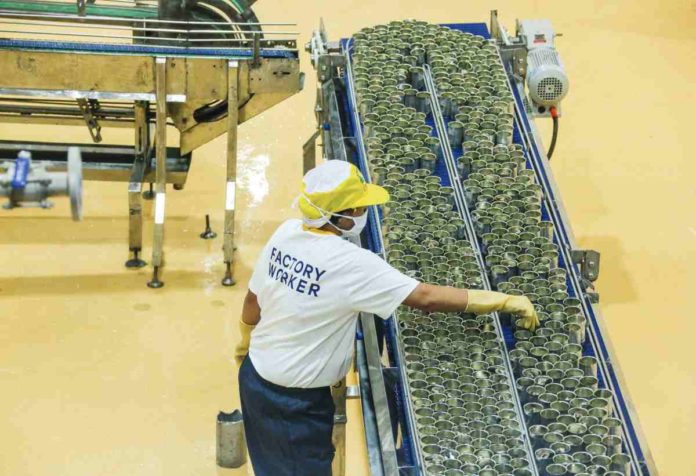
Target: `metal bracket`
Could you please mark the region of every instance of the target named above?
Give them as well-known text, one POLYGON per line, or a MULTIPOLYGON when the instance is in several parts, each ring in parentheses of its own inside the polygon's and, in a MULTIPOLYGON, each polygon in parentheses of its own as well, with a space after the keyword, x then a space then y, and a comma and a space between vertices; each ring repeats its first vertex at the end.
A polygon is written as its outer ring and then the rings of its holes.
POLYGON ((77 102, 82 113, 90 134, 95 143, 100 143, 102 140, 101 132, 101 127, 94 114, 101 107, 97 99, 90 99, 78 98, 77 102))
POLYGON ((584 290, 584 293, 590 301, 591 303, 596 304, 599 302, 600 296, 598 292, 596 292, 592 282, 584 278, 581 278, 580 283, 584 290))
POLYGON ((323 54, 318 57, 316 69, 317 69, 319 80, 322 82, 330 81, 335 76, 333 72, 337 67, 341 67, 345 65, 345 59, 342 55, 336 54, 323 54))
POLYGON ((501 30, 498 18, 498 10, 491 10, 490 15, 490 35, 492 38, 497 39, 500 37, 501 30))
POLYGON ((94 4, 96 0, 77 0, 77 4, 78 14, 80 16, 86 16, 87 10, 86 12, 87 7, 87 4, 94 4))
POLYGON ((512 55, 513 61, 513 73, 521 78, 526 78, 527 68, 527 50, 523 47, 513 47, 512 55))
POLYGON ((253 59, 250 66, 255 69, 260 67, 261 63, 260 46, 260 34, 256 33, 253 37, 253 59))
POLYGON ((490 12, 490 25, 491 37, 497 41, 502 59, 504 63, 511 62, 513 66, 513 74, 520 77, 523 81, 526 76, 527 66, 527 56, 528 52, 524 43, 520 41, 518 31, 515 37, 511 37, 505 28, 499 22, 497 9, 490 12))
POLYGON ((346 379, 344 378, 331 387, 331 392, 335 407, 334 420, 334 425, 332 435, 332 441, 336 451, 334 459, 332 463, 332 474, 336 476, 345 476, 346 448, 346 429, 347 419, 346 404, 347 392, 346 379))
POLYGON ((320 22, 319 30, 315 30, 310 41, 306 44, 305 49, 311 55, 311 61, 317 72, 320 82, 325 82, 331 80, 334 76, 332 70, 345 64, 345 57, 341 54, 340 43, 336 42, 329 42, 324 23, 322 18, 320 22))
POLYGON ((358 399, 361 397, 359 385, 351 385, 346 387, 346 398, 349 399, 358 399))
POLYGON ((347 160, 347 154, 343 138, 344 134, 342 128, 335 84, 332 80, 323 83, 318 92, 317 113, 318 124, 322 134, 323 156, 326 159, 332 159, 347 160))
POLYGON ((384 369, 379 352, 379 347, 375 328, 374 315, 365 313, 360 313, 360 320, 362 327, 368 373, 374 408, 379 441, 379 449, 381 453, 383 476, 398 476, 398 465, 395 440, 392 431, 392 421, 390 413, 384 375, 384 369))
POLYGON ((304 143, 303 148, 303 174, 305 174, 310 170, 316 167, 316 142, 317 138, 321 135, 321 129, 317 129, 309 139, 304 143))
POLYGON ((579 265, 582 277, 588 281, 593 282, 597 280, 599 274, 600 254, 599 252, 592 250, 571 250, 571 255, 574 263, 579 265))

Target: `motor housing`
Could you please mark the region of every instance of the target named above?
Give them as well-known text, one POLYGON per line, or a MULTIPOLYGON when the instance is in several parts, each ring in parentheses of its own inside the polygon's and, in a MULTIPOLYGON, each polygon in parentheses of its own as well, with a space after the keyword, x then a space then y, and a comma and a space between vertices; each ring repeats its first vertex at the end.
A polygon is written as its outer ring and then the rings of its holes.
POLYGON ((569 83, 567 74, 556 49, 554 41, 556 34, 549 20, 520 20, 518 24, 518 35, 525 45, 528 51, 527 57, 526 80, 532 107, 535 113, 545 113, 552 105, 558 109, 561 101, 568 93, 569 83))
POLYGON ((555 48, 544 47, 530 50, 527 59, 527 75, 526 79, 528 87, 530 99, 536 104, 544 106, 547 108, 551 106, 557 106, 563 98, 567 95, 569 87, 568 79, 558 54, 555 48))

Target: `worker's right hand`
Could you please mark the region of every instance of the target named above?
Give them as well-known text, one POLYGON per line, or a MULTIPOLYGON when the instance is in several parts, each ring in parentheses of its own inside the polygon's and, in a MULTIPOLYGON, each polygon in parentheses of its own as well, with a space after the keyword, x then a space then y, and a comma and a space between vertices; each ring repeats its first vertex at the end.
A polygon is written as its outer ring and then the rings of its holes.
POLYGON ((522 318, 519 323, 523 328, 533 332, 540 324, 539 318, 533 305, 529 299, 525 296, 508 296, 505 306, 500 311, 520 315, 522 318))
POLYGON ((247 324, 240 319, 239 324, 240 335, 240 339, 235 348, 234 355, 235 360, 239 368, 240 367, 245 357, 247 356, 249 349, 251 333, 256 326, 247 324))
POLYGON ((533 332, 539 325, 539 320, 536 312, 530 300, 524 296, 513 296, 497 292, 477 290, 468 290, 468 302, 466 312, 477 314, 483 314, 500 311, 507 313, 520 315, 522 317, 521 322, 522 327, 533 332))

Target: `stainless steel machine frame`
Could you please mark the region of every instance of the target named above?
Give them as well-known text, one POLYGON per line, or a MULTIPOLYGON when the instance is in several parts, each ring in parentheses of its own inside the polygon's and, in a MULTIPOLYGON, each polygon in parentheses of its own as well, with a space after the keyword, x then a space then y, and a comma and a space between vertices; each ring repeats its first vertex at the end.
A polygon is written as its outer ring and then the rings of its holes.
MULTIPOLYGON (((142 259, 142 184, 148 182, 154 186, 154 194, 145 194, 146 198, 154 198, 153 276, 148 285, 154 288, 162 287, 167 184, 180 191, 185 185, 193 150, 227 132, 225 217, 223 250, 226 269, 223 285, 233 285, 234 243, 234 216, 236 205, 237 154, 237 126, 303 89, 295 40, 266 39, 259 23, 228 23, 229 30, 206 29, 207 23, 184 20, 90 16, 90 4, 85 14, 49 14, 12 10, 0 4, 0 27, 14 34, 15 38, 0 41, 0 121, 21 124, 86 125, 95 143, 102 140, 101 127, 133 127, 135 147, 92 145, 84 156, 85 180, 128 182, 129 248, 132 255, 125 266, 137 268, 147 265, 142 259), (168 126, 176 127, 180 136, 179 147, 167 147, 168 126), (99 28, 101 33, 79 33, 79 27, 99 28)), ((0 159, 11 159, 19 148, 42 153, 60 170, 66 166, 50 152, 62 152, 73 144, 22 143, 0 142, 0 159)), ((161 11, 167 10, 169 3, 160 0, 161 11)), ((292 33, 272 31, 265 34, 292 33)), ((133 12, 121 9, 127 16, 133 12)))

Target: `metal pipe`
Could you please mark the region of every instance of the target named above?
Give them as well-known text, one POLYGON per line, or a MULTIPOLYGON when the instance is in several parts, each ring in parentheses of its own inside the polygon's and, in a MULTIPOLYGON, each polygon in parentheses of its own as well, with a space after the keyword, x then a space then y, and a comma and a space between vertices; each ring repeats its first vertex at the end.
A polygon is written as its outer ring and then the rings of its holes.
POLYGON ((0 17, 21 18, 44 18, 60 20, 75 20, 76 22, 95 21, 111 22, 142 23, 157 23, 168 24, 191 25, 253 26, 297 26, 297 23, 278 23, 230 22, 199 21, 185 20, 166 20, 146 18, 141 18, 133 19, 113 17, 93 16, 88 15, 83 17, 75 15, 52 14, 30 13, 19 13, 10 11, 0 10, 0 17))
MULTIPOLYGON (((46 26, 51 26, 57 28, 99 29, 104 30, 130 31, 168 33, 179 33, 194 34, 209 33, 219 35, 237 34, 253 36, 258 33, 251 31, 215 29, 187 29, 165 28, 139 27, 135 25, 130 26, 108 25, 92 25, 81 22, 58 23, 54 22, 37 20, 35 21, 4 21, 0 20, 0 25, 46 26)), ((269 35, 291 35, 296 36, 300 33, 296 31, 263 31, 264 36, 269 35)), ((44 30, 39 30, 38 34, 45 34, 44 30)), ((18 30, 17 33, 26 33, 22 30, 18 30)))
MULTIPOLYGON (((134 35, 130 36, 102 35, 98 34, 76 33, 49 32, 41 31, 27 31, 5 30, 0 29, 0 33, 18 34, 23 35, 34 34, 42 36, 54 36, 67 37, 90 38, 127 40, 137 39, 135 40, 146 40, 149 42, 165 42, 188 43, 214 42, 215 43, 238 43, 251 41, 249 38, 232 38, 228 39, 214 38, 166 38, 143 36, 134 35)), ((138 45, 141 46, 148 46, 146 45, 138 45)))

